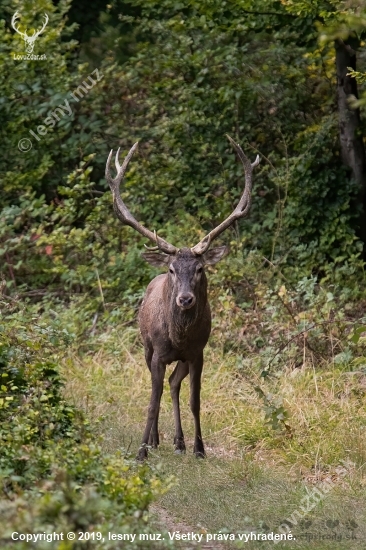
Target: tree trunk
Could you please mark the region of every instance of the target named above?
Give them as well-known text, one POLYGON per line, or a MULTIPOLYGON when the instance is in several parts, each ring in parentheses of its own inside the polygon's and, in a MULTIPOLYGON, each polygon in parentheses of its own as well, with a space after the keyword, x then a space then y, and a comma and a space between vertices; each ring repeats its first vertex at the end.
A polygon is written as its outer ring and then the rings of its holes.
MULTIPOLYGON (((337 92, 341 154, 344 164, 351 169, 352 177, 358 185, 357 201, 358 206, 361 210, 360 215, 358 236, 366 245, 366 160, 365 151, 361 129, 360 111, 350 107, 350 100, 358 97, 357 84, 356 79, 347 75, 349 66, 356 70, 356 45, 352 48, 352 38, 347 42, 338 39, 335 41, 336 59, 337 81, 337 92)), ((364 246, 364 253, 366 250, 366 246, 364 246)))

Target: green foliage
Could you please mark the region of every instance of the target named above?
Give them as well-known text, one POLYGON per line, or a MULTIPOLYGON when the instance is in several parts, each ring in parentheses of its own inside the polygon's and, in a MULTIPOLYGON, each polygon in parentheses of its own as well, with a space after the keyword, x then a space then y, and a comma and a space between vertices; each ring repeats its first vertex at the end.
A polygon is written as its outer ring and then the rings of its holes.
POLYGON ((48 293, 69 300, 74 294, 93 296, 93 308, 111 310, 117 299, 128 305, 124 316, 131 319, 147 278, 146 267, 139 257, 142 241, 130 228, 121 228, 113 213, 103 174, 108 148, 120 146, 124 155, 137 138, 141 141, 139 156, 132 162, 122 189, 123 198, 138 219, 179 245, 192 244, 229 213, 243 186, 243 174, 224 136, 226 132, 236 137, 250 157, 260 152, 263 161, 255 173, 254 198, 250 217, 223 239, 235 241, 245 254, 256 250, 295 281, 312 273, 328 280, 345 281, 350 272, 360 273, 360 245, 355 236, 358 214, 354 198, 358 193, 341 164, 338 149, 338 131, 333 102, 334 93, 329 75, 334 74, 332 49, 327 43, 318 48, 316 21, 321 17, 337 20, 338 4, 295 2, 251 7, 233 6, 229 13, 221 2, 181 4, 139 1, 135 14, 118 4, 105 10, 98 45, 105 39, 110 48, 99 60, 100 81, 77 102, 69 94, 92 73, 92 67, 78 63, 76 42, 69 38, 74 28, 65 25, 69 3, 32 5, 31 11, 27 2, 6 5, 7 22, 2 25, 0 38, 4 46, 4 68, 0 85, 7 100, 0 104, 1 130, 9 149, 1 175, 4 183, 0 204, 0 256, 8 290, 37 298, 48 293), (45 51, 52 62, 14 61, 11 54, 23 46, 8 24, 15 9, 21 12, 23 26, 34 24, 34 13, 48 11, 52 16, 47 30, 37 42, 38 51, 45 51), (61 120, 27 152, 18 150, 18 142, 29 135, 67 98, 73 113, 61 120), (119 26, 129 32, 135 46, 127 52, 125 43, 117 38, 119 26), (120 8, 123 12, 118 23, 115 14, 120 8))
MULTIPOLYGON (((316 40, 315 16, 310 21, 306 9, 296 5, 296 17, 303 16, 301 31, 290 14, 276 3, 267 17, 268 5, 248 11, 233 7, 229 16, 223 3, 190 3, 189 7, 168 2, 160 3, 141 1, 142 17, 135 20, 136 27, 146 39, 135 56, 127 62, 128 71, 119 84, 125 90, 126 106, 134 105, 133 132, 150 141, 144 151, 144 161, 138 169, 140 181, 145 182, 139 193, 135 169, 130 179, 136 186, 130 200, 142 218, 156 225, 182 207, 207 230, 228 213, 242 186, 242 167, 233 165, 224 132, 234 133, 247 152, 259 150, 264 157, 263 168, 255 173, 255 195, 250 220, 242 223, 246 252, 257 248, 274 263, 289 266, 287 276, 296 279, 313 271, 323 274, 328 265, 351 260, 356 269, 360 246, 354 235, 357 213, 351 204, 356 192, 341 165, 338 150, 338 130, 332 102, 332 91, 327 73, 331 71, 332 53, 328 47, 319 50, 316 40)), ((326 3, 315 7, 321 13, 329 7, 326 3)), ((120 132, 122 142, 127 145, 129 136, 120 132)))
POLYGON ((291 428, 287 421, 289 417, 288 411, 284 408, 283 404, 283 400, 281 396, 270 394, 272 393, 265 393, 261 387, 257 386, 255 389, 259 396, 263 400, 264 406, 265 418, 267 423, 275 430, 285 428, 289 432, 291 432, 291 428))
MULTIPOLYGON (((0 505, 0 536, 6 541, 13 531, 25 532, 98 531, 104 535, 109 529, 130 533, 149 530, 145 525, 144 514, 153 497, 165 490, 157 471, 153 472, 146 466, 138 466, 120 452, 110 455, 104 453, 83 413, 68 404, 62 394, 63 386, 56 363, 58 353, 71 343, 72 337, 65 329, 61 331, 47 325, 25 311, 18 312, 14 306, 3 301, 3 319, 0 329, 0 477, 1 482, 0 505)), ((68 544, 67 548, 98 547, 98 540, 80 543, 77 536, 75 542, 68 544)), ((117 548, 116 543, 109 541, 106 548, 117 548)), ((27 543, 19 544, 19 548, 25 548, 27 543)))
POLYGON ((56 450, 54 443, 69 438, 78 441, 79 437, 73 424, 75 420, 75 411, 66 404, 60 393, 60 379, 54 363, 45 361, 35 362, 29 359, 29 348, 36 347, 39 342, 34 344, 29 337, 20 347, 2 345, 0 358, 1 364, 1 385, 0 410, 2 450, 0 460, 1 471, 6 480, 22 485, 34 482, 45 474, 49 474, 54 463, 56 450))

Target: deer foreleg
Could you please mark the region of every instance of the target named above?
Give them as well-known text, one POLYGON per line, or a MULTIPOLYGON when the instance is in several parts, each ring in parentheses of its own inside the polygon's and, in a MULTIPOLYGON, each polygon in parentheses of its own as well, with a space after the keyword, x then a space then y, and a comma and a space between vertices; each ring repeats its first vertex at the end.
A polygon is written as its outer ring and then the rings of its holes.
MULTIPOLYGON (((166 365, 161 362, 154 353, 151 362, 151 371, 152 389, 146 425, 141 444, 137 458, 139 460, 144 460, 148 454, 147 447, 153 425, 157 433, 158 419, 161 396, 162 395, 166 365)), ((153 438, 155 433, 153 432, 153 438)))
POLYGON ((151 431, 149 437, 149 446, 156 448, 159 446, 159 439, 158 424, 160 408, 160 404, 161 398, 163 391, 163 387, 162 385, 161 392, 159 399, 159 406, 154 420, 152 426, 151 431))
POLYGON ((205 458, 205 452, 202 437, 200 423, 200 401, 201 379, 203 364, 203 352, 201 355, 193 362, 189 363, 190 381, 190 403, 192 414, 193 412, 195 427, 194 454, 199 458, 205 458))

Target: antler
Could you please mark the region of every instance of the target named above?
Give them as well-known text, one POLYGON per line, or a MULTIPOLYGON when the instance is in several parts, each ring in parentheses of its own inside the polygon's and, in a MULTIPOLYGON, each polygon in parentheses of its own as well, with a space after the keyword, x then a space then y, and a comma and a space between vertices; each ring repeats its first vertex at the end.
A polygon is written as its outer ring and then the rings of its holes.
POLYGON ((22 37, 23 39, 26 35, 27 37, 27 34, 20 31, 15 25, 16 20, 20 17, 20 16, 19 12, 15 12, 12 18, 11 22, 12 26, 16 32, 18 32, 22 37))
POLYGON ((34 31, 33 35, 34 37, 38 37, 44 30, 49 20, 48 15, 45 13, 44 15, 45 21, 42 28, 38 31, 34 31))
POLYGON ((128 225, 157 245, 151 249, 155 250, 159 249, 167 254, 174 254, 177 252, 177 248, 158 236, 155 231, 152 232, 140 224, 129 211, 123 201, 120 195, 120 185, 123 179, 129 162, 138 146, 138 142, 136 142, 130 150, 121 167, 118 158, 119 158, 120 148, 118 150, 115 159, 115 164, 117 172, 117 176, 113 179, 110 172, 110 164, 114 150, 111 150, 107 161, 105 175, 113 194, 113 202, 114 210, 117 216, 123 223, 128 225))
POLYGON ((251 163, 244 153, 239 144, 236 143, 228 134, 227 137, 237 153, 244 167, 245 181, 244 191, 238 204, 231 214, 220 224, 202 239, 198 244, 191 248, 192 252, 197 255, 201 255, 207 251, 213 240, 217 237, 236 220, 245 216, 249 211, 251 204, 252 174, 254 168, 259 164, 260 161, 259 154, 253 163, 251 163))

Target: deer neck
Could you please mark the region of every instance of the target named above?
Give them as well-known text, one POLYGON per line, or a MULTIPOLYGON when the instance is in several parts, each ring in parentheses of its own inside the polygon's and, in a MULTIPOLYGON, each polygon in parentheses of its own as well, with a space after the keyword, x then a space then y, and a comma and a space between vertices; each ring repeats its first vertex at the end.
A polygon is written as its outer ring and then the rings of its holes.
POLYGON ((200 286, 196 292, 196 302, 194 306, 187 310, 183 310, 176 304, 176 294, 170 286, 168 280, 165 286, 165 299, 166 309, 165 314, 167 321, 169 336, 174 346, 181 349, 192 336, 192 332, 196 333, 198 329, 207 304, 207 280, 204 274, 200 282, 200 286))

